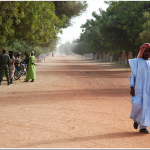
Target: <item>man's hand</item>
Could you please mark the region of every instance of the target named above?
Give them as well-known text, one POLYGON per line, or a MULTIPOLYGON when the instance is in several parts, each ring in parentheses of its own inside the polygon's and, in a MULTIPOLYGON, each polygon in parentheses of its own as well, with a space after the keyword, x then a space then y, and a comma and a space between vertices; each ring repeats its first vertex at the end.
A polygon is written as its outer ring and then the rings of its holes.
POLYGON ((130 90, 130 94, 133 96, 135 96, 135 92, 134 87, 130 87, 131 89, 130 90))

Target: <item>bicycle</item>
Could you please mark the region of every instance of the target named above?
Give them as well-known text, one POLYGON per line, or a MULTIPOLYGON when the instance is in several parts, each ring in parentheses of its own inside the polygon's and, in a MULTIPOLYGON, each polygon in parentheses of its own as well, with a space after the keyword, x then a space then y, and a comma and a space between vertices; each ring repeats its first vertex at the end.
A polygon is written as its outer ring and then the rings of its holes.
POLYGON ((15 63, 15 69, 16 67, 14 75, 15 80, 18 80, 21 76, 25 76, 27 72, 27 66, 24 61, 20 62, 20 64, 17 60, 15 63))

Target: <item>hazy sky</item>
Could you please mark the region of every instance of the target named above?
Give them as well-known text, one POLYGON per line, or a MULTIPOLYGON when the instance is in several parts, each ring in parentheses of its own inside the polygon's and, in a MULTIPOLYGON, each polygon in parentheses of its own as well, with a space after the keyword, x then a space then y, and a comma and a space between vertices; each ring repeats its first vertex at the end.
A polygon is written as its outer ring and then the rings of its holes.
POLYGON ((72 42, 74 38, 75 39, 76 39, 80 37, 80 32, 81 34, 82 30, 80 27, 82 24, 86 23, 87 18, 88 19, 92 19, 93 18, 92 16, 92 12, 94 11, 99 14, 99 8, 103 8, 101 9, 106 10, 108 6, 108 5, 103 2, 105 1, 97 0, 88 0, 87 3, 88 3, 88 7, 85 13, 84 13, 80 16, 73 19, 72 18, 73 25, 65 29, 63 29, 63 34, 58 34, 58 37, 62 38, 60 40, 60 44, 57 45, 59 46, 61 44, 65 44, 67 41, 72 42))

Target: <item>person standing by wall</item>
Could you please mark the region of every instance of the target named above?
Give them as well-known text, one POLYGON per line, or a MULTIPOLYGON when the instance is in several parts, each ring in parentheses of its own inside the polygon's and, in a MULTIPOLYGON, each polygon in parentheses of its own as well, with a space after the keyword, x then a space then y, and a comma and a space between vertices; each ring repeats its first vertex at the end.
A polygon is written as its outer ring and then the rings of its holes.
POLYGON ((8 67, 10 63, 10 58, 8 54, 6 54, 6 49, 4 49, 3 48, 2 53, 0 56, 0 86, 3 79, 3 69, 5 72, 5 77, 6 75, 8 86, 10 84, 9 79, 9 72, 8 67))
POLYGON ((130 83, 130 89, 131 87, 130 93, 132 96, 131 100, 132 106, 130 117, 134 121, 133 126, 136 130, 137 129, 140 124, 140 128, 139 132, 144 133, 149 133, 148 129, 147 131, 147 126, 149 126, 150 128, 150 79, 150 59, 149 61, 150 53, 150 44, 148 43, 144 43, 140 48, 139 55, 138 53, 138 58, 128 60, 131 68, 130 83))
POLYGON ((11 51, 9 51, 10 62, 9 69, 9 74, 10 84, 13 84, 13 80, 15 69, 15 57, 13 56, 13 52, 11 51))

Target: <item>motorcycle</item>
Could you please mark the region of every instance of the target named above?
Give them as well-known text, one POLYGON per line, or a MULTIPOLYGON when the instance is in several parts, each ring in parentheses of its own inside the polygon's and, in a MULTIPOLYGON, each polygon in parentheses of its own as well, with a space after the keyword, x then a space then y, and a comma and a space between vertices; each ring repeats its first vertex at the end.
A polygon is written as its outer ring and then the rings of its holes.
POLYGON ((24 61, 23 61, 19 63, 17 60, 15 63, 15 71, 14 76, 15 80, 18 80, 21 76, 25 76, 27 72, 27 63, 26 65, 24 61))

